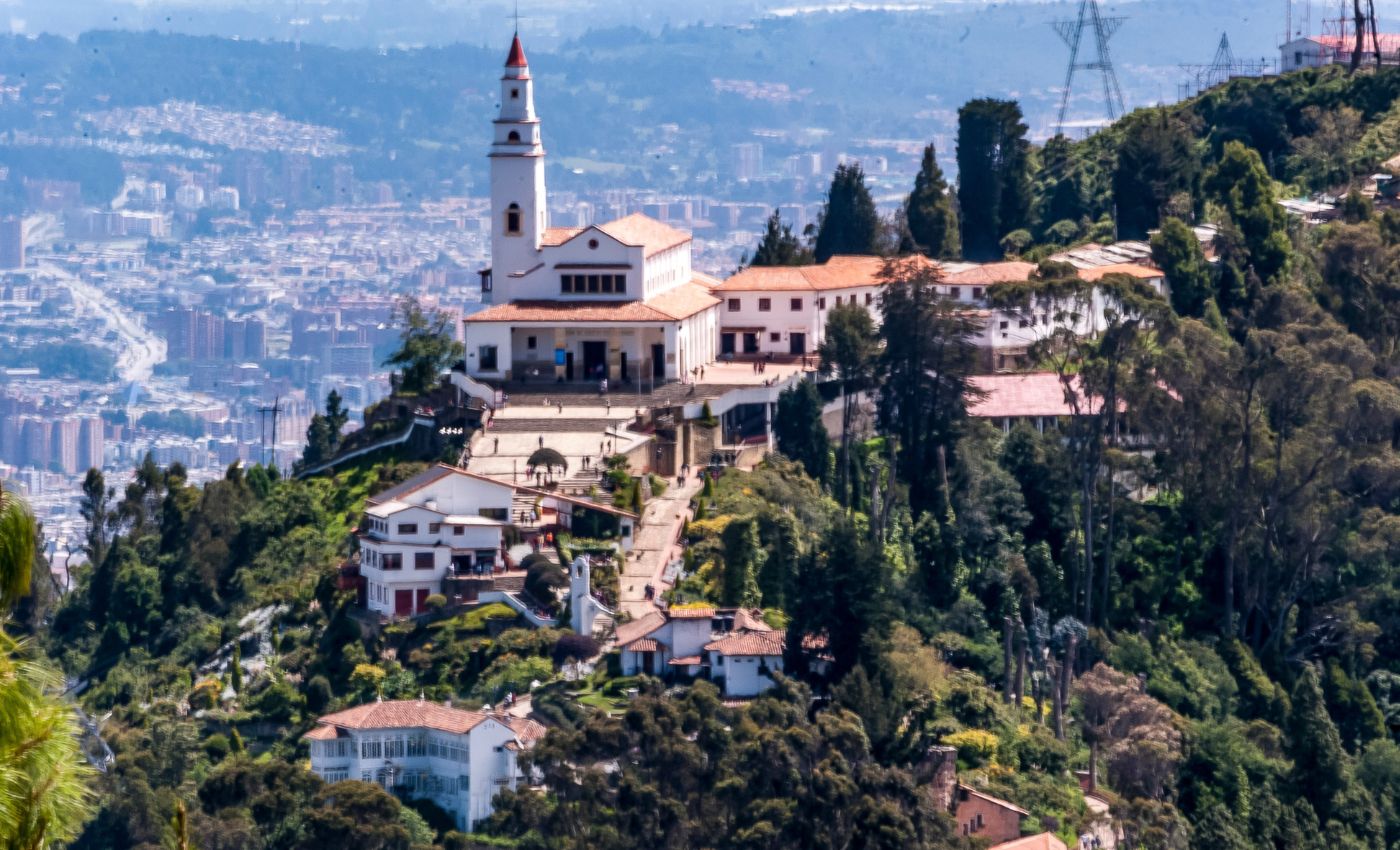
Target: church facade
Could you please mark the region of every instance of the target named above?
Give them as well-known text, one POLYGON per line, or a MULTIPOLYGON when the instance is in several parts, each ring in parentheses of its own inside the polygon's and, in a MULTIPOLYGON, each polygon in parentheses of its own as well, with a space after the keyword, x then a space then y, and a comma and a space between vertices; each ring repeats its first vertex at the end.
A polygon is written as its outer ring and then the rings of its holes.
POLYGON ((491 268, 481 272, 484 309, 466 318, 466 362, 468 374, 477 379, 506 380, 523 378, 660 382, 676 380, 716 358, 718 299, 710 291, 719 282, 691 269, 691 235, 641 214, 580 228, 549 227, 541 122, 535 111, 533 81, 518 35, 513 41, 501 82, 501 106, 490 154, 492 230, 491 268))

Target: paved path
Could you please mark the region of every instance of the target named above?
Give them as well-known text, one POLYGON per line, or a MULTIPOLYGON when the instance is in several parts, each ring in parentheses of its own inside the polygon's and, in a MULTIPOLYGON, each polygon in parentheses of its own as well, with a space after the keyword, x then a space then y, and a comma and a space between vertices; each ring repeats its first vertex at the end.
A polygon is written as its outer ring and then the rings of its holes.
POLYGON ((702 489, 702 482, 692 475, 683 485, 677 485, 674 478, 668 479, 667 491, 646 505, 633 550, 627 557, 624 572, 620 579, 620 600, 622 609, 635 619, 654 609, 655 603, 645 598, 645 588, 648 583, 653 584, 657 598, 670 586, 661 583, 661 574, 667 564, 681 556, 683 545, 678 541, 683 525, 690 517, 689 501, 702 489))
POLYGON ((1103 799, 1093 794, 1085 794, 1086 807, 1096 816, 1090 827, 1090 834, 1098 839, 1100 850, 1115 850, 1117 842, 1117 828, 1108 805, 1103 799))

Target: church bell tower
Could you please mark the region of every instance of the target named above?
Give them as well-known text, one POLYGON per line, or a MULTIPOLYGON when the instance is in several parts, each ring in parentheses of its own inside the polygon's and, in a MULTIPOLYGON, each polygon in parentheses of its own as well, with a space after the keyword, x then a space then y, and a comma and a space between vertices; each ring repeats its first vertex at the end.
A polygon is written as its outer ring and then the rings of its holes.
POLYGON ((492 233, 490 287, 483 292, 483 303, 503 303, 512 300, 511 283, 522 273, 534 267, 548 219, 541 127, 534 108, 533 83, 525 55, 517 32, 513 40, 501 80, 500 111, 495 123, 490 154, 492 233))

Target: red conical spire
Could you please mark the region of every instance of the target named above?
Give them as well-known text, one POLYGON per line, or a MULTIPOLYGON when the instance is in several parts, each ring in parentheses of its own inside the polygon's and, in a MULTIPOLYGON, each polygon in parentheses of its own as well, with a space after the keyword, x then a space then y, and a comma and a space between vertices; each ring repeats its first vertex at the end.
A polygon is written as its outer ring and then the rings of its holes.
POLYGON ((519 68, 527 67, 528 65, 520 40, 517 33, 514 37, 506 63, 506 67, 519 68))

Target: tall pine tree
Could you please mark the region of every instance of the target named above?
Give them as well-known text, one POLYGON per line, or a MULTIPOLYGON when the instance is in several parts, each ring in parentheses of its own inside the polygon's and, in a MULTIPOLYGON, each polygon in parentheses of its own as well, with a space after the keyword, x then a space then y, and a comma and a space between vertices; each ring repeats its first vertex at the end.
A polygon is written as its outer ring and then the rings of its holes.
POLYGON ((1030 144, 1025 138, 1028 128, 1016 101, 977 98, 960 108, 957 153, 959 172, 959 201, 964 256, 974 260, 991 260, 1001 257, 1000 239, 1006 234, 1030 226, 1031 190, 1029 167, 1030 144))
POLYGON ((906 216, 909 234, 913 241, 915 249, 935 258, 957 258, 961 250, 961 239, 957 215, 949 188, 937 160, 935 146, 929 143, 924 150, 920 170, 915 179, 914 189, 906 201, 906 216))
POLYGON ((796 266, 812 263, 812 251, 802 244, 801 239, 793 233, 792 228, 781 221, 779 211, 775 209, 767 221, 765 233, 748 266, 796 266))
POLYGON ((880 230, 880 220, 872 198, 865 184, 863 170, 859 163, 838 165, 821 218, 814 246, 815 261, 822 264, 835 255, 877 255, 880 230))

